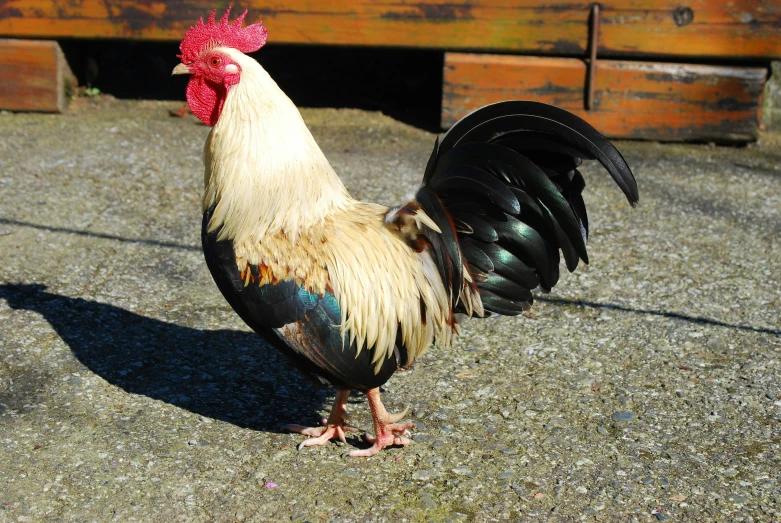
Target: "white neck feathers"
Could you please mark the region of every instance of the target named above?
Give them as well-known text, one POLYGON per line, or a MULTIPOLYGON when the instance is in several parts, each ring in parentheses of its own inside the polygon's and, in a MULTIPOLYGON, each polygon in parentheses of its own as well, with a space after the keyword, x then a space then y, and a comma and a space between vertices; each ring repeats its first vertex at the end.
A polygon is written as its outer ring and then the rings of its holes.
POLYGON ((221 47, 220 52, 227 54, 241 67, 241 80, 228 91, 219 120, 210 133, 205 146, 205 192, 203 202, 204 210, 216 205, 209 229, 214 230, 222 226, 220 239, 232 239, 236 243, 261 240, 267 236, 282 233, 294 241, 303 230, 321 223, 335 212, 349 206, 352 200, 306 126, 297 108, 255 60, 233 49, 221 47))

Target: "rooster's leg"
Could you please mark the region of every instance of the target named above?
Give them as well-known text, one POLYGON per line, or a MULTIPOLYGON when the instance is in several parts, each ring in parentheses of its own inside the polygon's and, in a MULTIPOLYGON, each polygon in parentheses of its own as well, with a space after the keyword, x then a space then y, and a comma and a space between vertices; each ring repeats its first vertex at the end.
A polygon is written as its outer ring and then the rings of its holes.
POLYGON ((354 457, 367 457, 372 456, 380 452, 380 450, 389 445, 409 445, 412 441, 404 436, 409 434, 409 429, 414 428, 414 423, 396 423, 406 416, 408 409, 401 413, 393 415, 388 413, 385 408, 380 399, 380 392, 379 388, 369 389, 367 393, 368 400, 372 415, 375 431, 375 437, 367 435, 365 439, 374 445, 368 449, 351 451, 344 455, 354 457))
POLYGON ((299 450, 305 447, 311 446, 322 445, 333 439, 337 438, 346 444, 346 439, 345 432, 358 430, 345 424, 345 420, 347 416, 347 402, 350 392, 349 390, 339 390, 337 394, 331 411, 327 420, 323 418, 321 427, 308 427, 294 424, 286 425, 283 429, 293 432, 297 432, 311 437, 298 445, 299 450))

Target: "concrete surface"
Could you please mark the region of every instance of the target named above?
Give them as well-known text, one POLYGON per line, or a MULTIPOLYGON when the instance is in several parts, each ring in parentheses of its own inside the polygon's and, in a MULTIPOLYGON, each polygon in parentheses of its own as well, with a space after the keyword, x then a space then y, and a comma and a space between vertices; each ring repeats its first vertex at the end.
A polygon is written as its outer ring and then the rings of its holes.
MULTIPOLYGON (((0 114, 0 323, 0 521, 542 521, 781 521, 781 304, 781 136, 765 133, 758 144, 745 148, 619 143, 639 181, 642 204, 633 211, 601 168, 586 167, 587 201, 592 223, 591 265, 564 277, 552 294, 541 297, 529 317, 470 321, 454 349, 433 348, 412 371, 394 376, 384 396, 390 409, 412 406, 416 444, 364 460, 344 460, 340 444, 295 452, 301 436, 279 432, 282 422, 314 424, 327 410, 334 393, 313 388, 245 328, 222 299, 208 275, 199 248, 202 143, 209 130, 192 120, 168 117, 177 104, 117 102, 101 98, 80 102, 63 116, 0 114)), ((304 116, 353 193, 364 199, 395 203, 418 182, 434 136, 375 114, 355 111, 307 110, 304 116)), ((353 398, 354 424, 368 430, 370 421, 364 398, 353 398)))

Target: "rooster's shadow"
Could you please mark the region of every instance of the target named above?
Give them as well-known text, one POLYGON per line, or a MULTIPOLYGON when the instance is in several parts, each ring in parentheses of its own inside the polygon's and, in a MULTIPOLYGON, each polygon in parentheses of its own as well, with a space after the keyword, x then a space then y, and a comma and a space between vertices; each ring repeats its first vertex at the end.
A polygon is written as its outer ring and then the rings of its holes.
POLYGON ((34 311, 44 317, 81 363, 108 382, 132 393, 159 400, 206 417, 229 422, 237 426, 276 433, 285 422, 313 422, 327 400, 328 391, 316 387, 255 333, 235 330, 204 330, 182 326, 143 316, 112 305, 48 292, 43 284, 2 284, 0 288, 0 299, 5 299, 11 308, 34 311))

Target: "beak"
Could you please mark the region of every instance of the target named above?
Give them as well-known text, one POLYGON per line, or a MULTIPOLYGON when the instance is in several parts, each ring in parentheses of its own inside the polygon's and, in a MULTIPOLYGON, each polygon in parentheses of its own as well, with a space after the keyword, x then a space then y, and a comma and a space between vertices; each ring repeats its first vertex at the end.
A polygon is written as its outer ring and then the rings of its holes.
POLYGON ((191 72, 187 65, 180 63, 173 70, 171 75, 190 74, 191 72))

